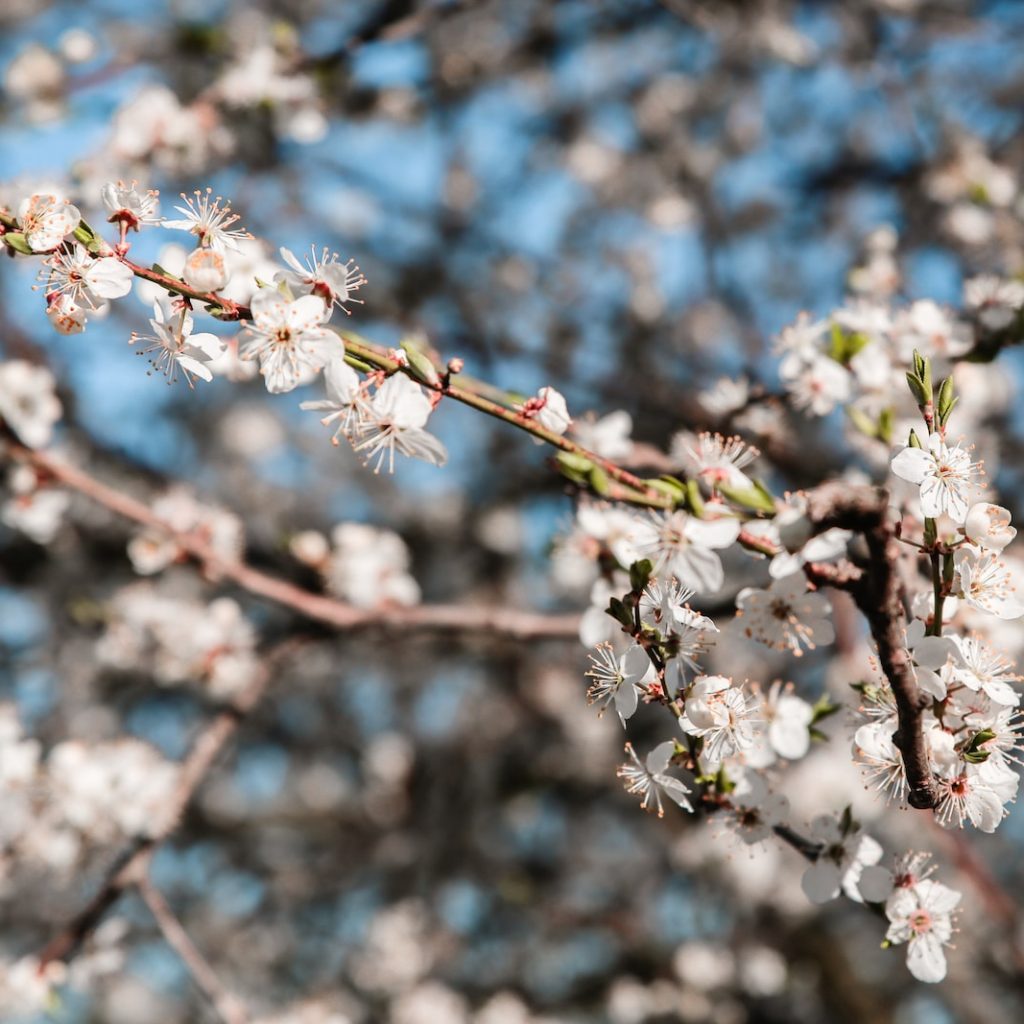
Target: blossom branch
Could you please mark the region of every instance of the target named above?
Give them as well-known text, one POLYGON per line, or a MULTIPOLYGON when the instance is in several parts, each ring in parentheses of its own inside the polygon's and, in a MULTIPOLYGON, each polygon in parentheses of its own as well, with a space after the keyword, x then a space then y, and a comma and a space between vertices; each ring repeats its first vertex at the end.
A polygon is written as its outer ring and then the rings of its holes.
MULTIPOLYGON (((364 369, 368 366, 392 374, 401 372, 441 397, 448 397, 507 423, 564 452, 585 459, 600 470, 608 479, 601 487, 602 497, 653 507, 671 508, 677 503, 671 496, 610 460, 555 432, 547 429, 533 418, 496 400, 500 390, 481 382, 467 381, 465 385, 451 384, 452 372, 417 372, 415 367, 397 358, 388 351, 350 332, 338 330, 345 343, 347 360, 364 369)), ((155 267, 148 268, 129 260, 122 249, 117 249, 116 256, 135 276, 157 285, 169 293, 203 305, 208 313, 223 321, 252 321, 252 312, 249 307, 213 292, 204 292, 191 287, 183 280, 155 267)), ((74 236, 92 247, 88 250, 92 256, 116 254, 109 247, 102 244, 92 228, 82 220, 74 236)), ((15 217, 0 211, 0 242, 5 234, 18 232, 21 226, 15 217)))
POLYGON ((468 605, 432 605, 375 609, 360 609, 333 598, 316 593, 259 570, 242 561, 225 557, 198 533, 178 531, 159 517, 144 503, 100 481, 49 452, 30 449, 12 442, 7 446, 10 453, 53 480, 77 492, 122 517, 168 535, 211 576, 229 580, 247 592, 293 610, 304 617, 346 632, 377 628, 405 630, 425 630, 457 633, 478 632, 518 639, 575 639, 578 634, 578 615, 550 615, 499 607, 468 605))

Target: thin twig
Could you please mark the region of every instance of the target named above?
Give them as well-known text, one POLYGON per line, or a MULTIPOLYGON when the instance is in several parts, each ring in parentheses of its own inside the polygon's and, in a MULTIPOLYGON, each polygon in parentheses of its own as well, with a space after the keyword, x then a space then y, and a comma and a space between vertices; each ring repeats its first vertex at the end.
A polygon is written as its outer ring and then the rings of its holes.
POLYGON ((241 722, 263 697, 271 681, 276 667, 303 644, 302 640, 290 640, 282 643, 266 654, 250 684, 231 704, 220 711, 200 732, 181 765, 174 791, 145 835, 133 838, 115 859, 96 893, 60 933, 39 952, 40 971, 51 961, 66 961, 70 959, 106 913, 127 890, 140 883, 153 852, 174 833, 200 785, 227 744, 236 733, 241 722))
POLYGON ((225 987, 208 961, 198 949, 160 891, 154 886, 147 871, 137 882, 137 890, 150 910, 165 940, 178 954, 198 987, 204 994, 225 1024, 246 1024, 250 1016, 241 1001, 225 987))

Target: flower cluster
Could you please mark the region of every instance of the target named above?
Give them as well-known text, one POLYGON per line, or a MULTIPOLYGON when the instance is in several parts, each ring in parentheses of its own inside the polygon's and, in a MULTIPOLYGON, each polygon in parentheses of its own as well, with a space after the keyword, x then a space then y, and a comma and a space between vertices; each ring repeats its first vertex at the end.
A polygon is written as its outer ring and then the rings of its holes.
MULTIPOLYGON (((691 813, 707 813, 752 848, 778 837, 810 860, 802 888, 814 903, 838 896, 885 905, 890 944, 907 943, 910 969, 925 981, 941 978, 956 892, 879 867, 883 848, 854 821, 849 807, 815 817, 802 835, 778 779, 825 737, 816 725, 838 709, 825 695, 812 706, 791 683, 750 681, 719 651, 762 645, 761 658, 811 660, 835 639, 833 604, 822 588, 857 580, 866 572, 847 523, 811 521, 809 494, 774 495, 757 474, 761 452, 735 434, 678 432, 663 458, 674 475, 642 480, 611 461, 650 454, 632 441, 629 415, 572 419, 564 395, 547 385, 527 399, 482 388, 461 397, 559 449, 558 466, 572 483, 597 496, 579 503, 575 526, 555 551, 556 575, 570 589, 591 586, 591 606, 581 619, 580 636, 592 650, 586 699, 601 712, 613 707, 623 728, 646 707, 671 712, 675 734, 643 754, 629 742, 618 775, 643 808, 664 815, 666 800, 691 813), (696 597, 717 596, 736 612, 727 624, 690 606, 696 597)), ((394 471, 396 454, 443 466, 448 451, 426 426, 463 367, 456 358, 443 371, 419 338, 385 352, 329 325, 337 308, 347 313, 365 279, 353 262, 315 247, 305 262, 281 248, 282 267, 239 224, 227 201, 207 190, 183 198, 178 219, 160 220, 156 194, 119 182, 102 188, 102 203, 120 238, 103 242, 69 202, 53 193, 34 194, 3 214, 3 242, 11 253, 42 255, 47 314, 57 330, 72 334, 135 286, 152 302, 151 334, 132 334, 131 342, 168 381, 248 380, 258 371, 271 394, 287 393, 322 376, 326 397, 301 403, 376 470, 394 471), (131 263, 129 234, 153 226, 189 233, 195 246, 175 256, 179 274, 131 263), (196 330, 196 313, 243 326, 233 337, 196 330)), ((858 431, 885 443, 915 405, 925 424, 890 460, 901 510, 900 538, 928 558, 932 578, 911 601, 916 620, 904 631, 905 657, 915 684, 931 703, 920 712, 921 733, 939 822, 994 830, 1017 791, 1016 675, 978 618, 1014 619, 1024 614, 1004 551, 1015 535, 1007 510, 984 499, 982 466, 970 447, 947 436, 956 397, 952 374, 934 389, 931 370, 971 349, 969 325, 925 299, 897 312, 889 307, 897 273, 887 240, 879 237, 850 285, 858 295, 826 321, 802 317, 780 335, 781 375, 795 407, 822 416, 843 403, 858 431), (894 401, 895 383, 910 383, 910 400, 894 401)), ((103 664, 130 671, 143 666, 163 685, 197 680, 217 700, 239 696, 259 672, 255 631, 232 599, 206 603, 188 594, 139 583, 114 594, 97 654, 103 664)), ((336 597, 365 610, 414 605, 421 599, 407 549, 397 534, 344 522, 328 538, 311 530, 293 536, 290 549, 336 597)), ((150 576, 197 554, 209 576, 241 559, 244 535, 238 518, 174 488, 152 504, 152 522, 131 540, 128 554, 137 573, 150 576)), ((884 793, 900 800, 909 790, 892 679, 861 687, 865 720, 855 734, 855 754, 884 793)), ((61 411, 48 370, 16 360, 0 365, 0 420, 27 448, 45 447, 61 411)), ((67 498, 20 464, 11 472, 3 519, 43 542, 55 537, 67 498)), ((85 749, 72 743, 49 758, 51 784, 85 817, 96 813, 76 787, 86 784, 85 749)), ((724 418, 752 401, 746 385, 704 396, 724 418)), ((970 285, 986 323, 1004 324, 995 290, 970 285)), ((150 756, 130 743, 116 751, 129 774, 150 756)), ((154 786, 170 774, 154 766, 154 786)), ((97 787, 117 787, 106 775, 97 787)))
POLYGON ((198 599, 169 593, 146 582, 139 582, 120 589, 108 603, 106 610, 106 628, 96 645, 96 654, 102 664, 129 672, 142 667, 162 686, 198 683, 215 699, 228 700, 236 696, 252 682, 259 670, 255 630, 233 598, 221 597, 208 604, 198 599))
POLYGON ((302 531, 291 539, 290 550, 297 559, 319 572, 327 589, 352 605, 362 608, 381 608, 389 605, 412 606, 420 602, 420 587, 409 571, 410 557, 409 550, 400 536, 391 531, 360 523, 339 523, 332 529, 330 540, 316 530, 302 531))
POLYGON ((0 829, 0 874, 6 874, 9 860, 33 861, 66 876, 97 846, 106 846, 125 838, 144 837, 171 795, 178 776, 177 766, 165 760, 152 746, 131 738, 93 743, 69 739, 54 745, 45 755, 39 741, 25 736, 16 712, 12 705, 0 705, 0 793, 5 811, 0 829))
MULTIPOLYGON (((932 579, 912 603, 917 617, 905 631, 905 646, 919 689, 931 700, 923 713, 922 727, 927 766, 937 798, 935 816, 945 826, 961 826, 968 821, 983 831, 993 832, 1006 814, 1005 805, 1016 798, 1019 780, 1012 766, 1022 743, 1018 731, 1020 697, 1013 685, 1019 680, 1012 663, 984 633, 986 617, 1005 620, 1024 616, 1024 604, 1017 599, 1014 573, 1001 556, 1016 534, 1006 508, 978 500, 978 469, 965 448, 947 443, 948 423, 956 400, 948 380, 932 396, 930 361, 914 353, 915 371, 909 379, 911 391, 934 430, 926 448, 912 431, 909 442, 892 459, 892 473, 915 487, 906 503, 904 537, 920 530, 920 551, 928 555, 932 579), (978 632, 961 632, 956 626, 975 623, 978 632)), ((898 800, 907 794, 906 768, 902 753, 892 740, 897 728, 895 699, 888 679, 879 685, 861 685, 865 722, 855 733, 855 753, 881 791, 898 800)))

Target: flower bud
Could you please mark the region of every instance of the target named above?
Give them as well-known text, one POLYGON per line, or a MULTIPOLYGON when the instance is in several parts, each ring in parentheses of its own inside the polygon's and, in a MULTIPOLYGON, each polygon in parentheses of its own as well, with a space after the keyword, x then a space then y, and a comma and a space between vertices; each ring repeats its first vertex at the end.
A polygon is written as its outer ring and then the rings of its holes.
POLYGON ((214 292, 224 287, 229 279, 223 254, 210 248, 199 247, 190 254, 186 261, 183 272, 183 278, 190 287, 202 292, 214 292))
POLYGON ((964 532, 968 540, 977 546, 997 552, 1001 551, 1016 537, 1016 530, 1011 525, 1011 516, 1007 509, 991 503, 981 502, 973 505, 967 515, 964 525, 964 532))

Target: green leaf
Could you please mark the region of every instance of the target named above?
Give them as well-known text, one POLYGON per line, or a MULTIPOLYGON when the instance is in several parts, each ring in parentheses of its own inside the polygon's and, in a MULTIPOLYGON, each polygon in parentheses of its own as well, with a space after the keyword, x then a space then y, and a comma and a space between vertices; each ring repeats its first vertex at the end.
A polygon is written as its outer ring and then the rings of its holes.
POLYGON ((895 418, 895 413, 893 407, 885 407, 879 414, 878 420, 877 435, 882 441, 888 445, 892 445, 892 440, 895 418))
POLYGON ((675 503, 681 503, 684 499, 685 495, 681 482, 678 481, 671 477, 660 477, 656 478, 643 478, 644 485, 668 497, 675 503))
POLYGON ((633 593, 638 594, 642 593, 648 584, 653 571, 653 563, 648 559, 642 559, 632 563, 629 568, 629 573, 631 588, 633 593))
POLYGON ((846 407, 846 414, 855 428, 861 433, 868 437, 874 438, 877 437, 877 427, 874 421, 863 410, 851 405, 846 407))
POLYGON ((589 457, 573 452, 558 452, 557 459, 565 468, 585 473, 589 471, 593 466, 593 462, 589 457))
POLYGON ((908 372, 906 376, 907 383, 916 403, 920 407, 925 406, 931 402, 931 393, 925 389, 922 379, 912 373, 908 372))
POLYGON ((967 763, 976 764, 985 762, 989 758, 991 751, 982 749, 983 744, 995 739, 996 733, 990 729, 983 729, 974 734, 962 750, 961 755, 967 763))
POLYGON ((611 598, 606 612, 613 618, 629 630, 633 627, 633 617, 632 612, 620 598, 611 598))
POLYGON ((4 243, 9 249, 24 255, 33 255, 34 251, 28 243, 25 235, 20 232, 8 232, 1 236, 4 243))
POLYGON ((845 366, 870 342, 870 338, 861 332, 846 332, 839 325, 834 323, 831 329, 829 355, 837 362, 845 366))
POLYGON ((729 793, 735 790, 736 784, 729 777, 723 764, 719 769, 715 777, 714 785, 717 791, 721 793, 729 793))
POLYGON ((400 346, 406 355, 412 376, 421 382, 431 387, 437 387, 440 383, 440 378, 435 366, 429 358, 413 344, 407 341, 401 341, 400 346))
POLYGON ((745 508, 770 514, 774 513, 776 509, 776 501, 763 485, 755 485, 749 488, 735 488, 725 484, 719 484, 718 489, 722 495, 735 504, 745 508))
POLYGON ((810 724, 812 726, 834 715, 842 710, 842 705, 832 703, 828 695, 822 695, 814 705, 812 709, 812 718, 810 724))
POLYGON ((600 496, 604 497, 608 495, 610 491, 609 477, 605 470, 598 465, 594 465, 591 469, 588 475, 588 482, 593 491, 600 496))
POLYGON ((686 503, 690 511, 695 515, 699 517, 703 516, 704 510, 704 504, 699 485, 695 479, 689 479, 686 484, 686 503))
POLYGON ((371 373, 375 368, 358 357, 346 352, 344 358, 346 363, 357 370, 366 373, 371 373))

